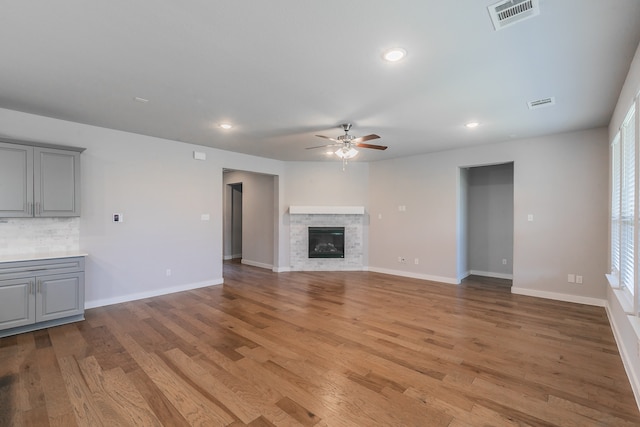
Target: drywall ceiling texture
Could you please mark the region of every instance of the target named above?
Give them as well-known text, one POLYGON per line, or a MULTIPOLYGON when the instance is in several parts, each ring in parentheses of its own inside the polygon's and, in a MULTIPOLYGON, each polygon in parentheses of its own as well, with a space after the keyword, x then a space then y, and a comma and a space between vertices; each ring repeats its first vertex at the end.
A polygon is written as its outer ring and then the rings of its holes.
POLYGON ((370 163, 370 210, 372 219, 370 227, 370 268, 385 271, 401 270, 419 277, 428 278, 457 283, 462 272, 457 271, 457 235, 459 168, 509 162, 514 161, 514 290, 529 290, 542 295, 559 294, 601 299, 606 295, 602 277, 606 270, 607 249, 608 183, 608 149, 606 128, 562 134, 532 139, 392 160, 370 163), (583 275, 583 285, 567 283, 567 273, 583 275), (399 266, 397 256, 406 257, 407 263, 399 266), (406 206, 406 211, 398 211, 399 205, 406 206), (528 222, 528 214, 533 214, 534 221, 528 222), (414 257, 419 259, 419 265, 413 264, 414 257), (383 219, 375 218, 380 213, 383 219))

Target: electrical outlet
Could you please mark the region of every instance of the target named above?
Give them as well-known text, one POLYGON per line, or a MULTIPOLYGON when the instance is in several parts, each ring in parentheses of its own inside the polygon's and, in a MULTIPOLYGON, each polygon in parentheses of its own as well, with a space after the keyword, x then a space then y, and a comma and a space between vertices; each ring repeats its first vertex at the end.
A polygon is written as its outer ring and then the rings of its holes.
POLYGON ((166 269, 166 275, 167 277, 171 276, 172 272, 171 269, 166 269))
POLYGON ((505 265, 507 264, 507 259, 502 259, 502 264, 505 265))
POLYGON ((578 284, 582 284, 583 282, 583 276, 579 275, 577 275, 576 278, 576 283, 578 284))
POLYGON ((414 259, 414 264, 417 265, 419 265, 419 259, 417 258, 414 259))

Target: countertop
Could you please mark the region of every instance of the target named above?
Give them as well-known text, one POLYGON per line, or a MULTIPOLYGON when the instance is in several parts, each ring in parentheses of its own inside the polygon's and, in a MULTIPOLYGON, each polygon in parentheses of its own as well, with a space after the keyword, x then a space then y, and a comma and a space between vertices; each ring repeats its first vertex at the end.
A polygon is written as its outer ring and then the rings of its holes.
POLYGON ((10 262, 42 260, 63 258, 80 257, 85 257, 89 255, 85 252, 79 251, 66 251, 64 252, 48 252, 28 254, 8 255, 0 255, 0 263, 10 262))

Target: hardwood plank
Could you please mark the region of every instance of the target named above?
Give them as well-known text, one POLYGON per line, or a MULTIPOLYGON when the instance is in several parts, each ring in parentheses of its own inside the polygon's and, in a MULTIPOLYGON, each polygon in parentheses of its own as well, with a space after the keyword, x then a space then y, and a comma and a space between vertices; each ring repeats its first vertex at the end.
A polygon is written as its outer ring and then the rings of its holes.
POLYGON ((146 402, 135 388, 131 384, 122 370, 117 368, 104 372, 94 357, 88 357, 78 363, 84 379, 101 413, 101 417, 107 425, 130 425, 161 426, 162 424, 152 412, 146 402))
POLYGON ((510 294, 508 281, 472 277, 458 286, 368 272, 299 272, 282 274, 239 264, 225 263, 225 284, 89 310, 83 322, 0 339, 0 426, 42 425, 61 426, 126 425, 314 426, 336 427, 400 425, 405 426, 623 426, 640 425, 640 416, 604 308, 510 294))

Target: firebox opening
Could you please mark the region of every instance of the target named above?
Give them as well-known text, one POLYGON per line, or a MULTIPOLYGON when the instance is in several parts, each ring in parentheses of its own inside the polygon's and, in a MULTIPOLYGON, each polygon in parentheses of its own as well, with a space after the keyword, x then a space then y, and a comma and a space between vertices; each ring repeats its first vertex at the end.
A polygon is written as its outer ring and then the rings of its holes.
POLYGON ((309 258, 344 258, 344 227, 308 227, 309 254, 308 254, 309 258))

